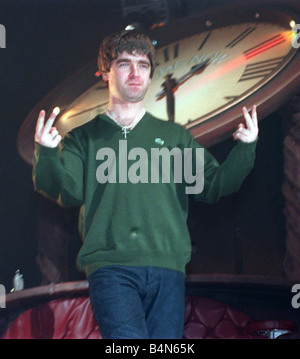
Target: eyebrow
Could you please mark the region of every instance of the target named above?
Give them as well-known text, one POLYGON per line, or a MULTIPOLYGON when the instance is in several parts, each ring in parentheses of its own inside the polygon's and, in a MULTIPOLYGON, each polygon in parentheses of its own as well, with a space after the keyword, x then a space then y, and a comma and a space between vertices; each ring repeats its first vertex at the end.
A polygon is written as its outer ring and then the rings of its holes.
MULTIPOLYGON (((116 64, 123 63, 121 62, 125 62, 129 63, 133 61, 132 60, 127 58, 121 58, 116 60, 116 64)), ((150 61, 146 60, 138 60, 137 62, 140 64, 146 64, 150 66, 150 61)))

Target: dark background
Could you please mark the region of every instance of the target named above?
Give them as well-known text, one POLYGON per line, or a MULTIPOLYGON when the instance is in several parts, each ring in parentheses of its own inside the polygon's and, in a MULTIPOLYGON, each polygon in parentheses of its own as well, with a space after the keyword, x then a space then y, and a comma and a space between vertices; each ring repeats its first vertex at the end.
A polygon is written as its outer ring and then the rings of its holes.
MULTIPOLYGON (((26 0, 20 1, 0 0, 0 23, 6 27, 6 49, 0 49, 0 186, 0 283, 6 285, 7 291, 11 288, 13 275, 18 268, 24 274, 25 288, 40 285, 40 273, 36 263, 37 249, 37 216, 39 196, 33 190, 31 175, 31 168, 19 155, 17 147, 17 138, 18 132, 25 118, 35 105, 57 85, 94 58, 96 71, 96 61, 99 45, 106 34, 124 28, 126 21, 122 16, 121 0, 26 0)), ((229 273, 274 276, 283 276, 282 265, 285 248, 285 237, 283 208, 284 204, 281 192, 283 176, 282 131, 280 118, 274 113, 260 123, 260 139, 257 151, 257 160, 254 171, 247 179, 239 193, 222 200, 219 204, 211 206, 191 204, 191 213, 189 221, 194 248, 192 261, 188 268, 191 273, 229 273)), ((179 17, 225 1, 206 1, 186 0, 176 2, 179 8, 173 9, 172 17, 179 17)), ((231 139, 211 148, 218 159, 223 160, 233 144, 231 139)), ((69 251, 75 251, 79 240, 74 233, 74 244, 69 251)))

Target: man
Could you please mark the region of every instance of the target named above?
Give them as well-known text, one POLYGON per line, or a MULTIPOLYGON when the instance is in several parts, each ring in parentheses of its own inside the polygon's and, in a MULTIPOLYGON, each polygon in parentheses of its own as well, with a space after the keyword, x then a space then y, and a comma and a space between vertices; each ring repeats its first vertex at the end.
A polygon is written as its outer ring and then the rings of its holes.
MULTIPOLYGON (((80 219, 80 230, 84 242, 78 256, 78 267, 88 275, 91 303, 103 338, 182 338, 184 321, 185 294, 184 287, 186 263, 190 261, 191 249, 190 239, 186 223, 188 206, 185 181, 174 181, 174 172, 170 177, 173 181, 162 181, 161 173, 158 181, 129 181, 124 172, 124 164, 134 163, 133 158, 124 154, 124 149, 129 152, 138 148, 150 155, 153 149, 191 149, 195 152, 199 149, 204 150, 204 189, 193 194, 194 199, 211 203, 237 190, 253 167, 258 129, 255 105, 251 115, 243 108, 246 125, 240 124, 233 135, 237 143, 223 164, 219 165, 213 156, 196 142, 188 131, 178 124, 157 119, 143 109, 143 99, 151 82, 154 69, 154 48, 149 38, 134 31, 123 31, 104 40, 100 48, 98 63, 100 71, 109 88, 109 103, 107 111, 86 124, 73 130, 62 139, 53 125, 57 112, 53 112, 45 124, 45 111, 41 111, 36 127, 35 140, 36 144, 33 174, 35 189, 65 206, 81 206, 80 219), (110 162, 106 158, 115 153, 110 162)), ((149 162, 146 169, 154 169, 149 162)))

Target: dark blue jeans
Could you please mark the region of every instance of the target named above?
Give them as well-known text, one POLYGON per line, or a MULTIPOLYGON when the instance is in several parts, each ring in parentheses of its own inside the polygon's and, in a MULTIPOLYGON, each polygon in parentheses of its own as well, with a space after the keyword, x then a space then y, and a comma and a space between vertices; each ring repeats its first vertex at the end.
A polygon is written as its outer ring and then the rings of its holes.
POLYGON ((183 333, 185 301, 185 278, 184 274, 178 271, 155 267, 106 266, 98 270, 88 277, 91 303, 101 334, 104 339, 181 339, 183 333))

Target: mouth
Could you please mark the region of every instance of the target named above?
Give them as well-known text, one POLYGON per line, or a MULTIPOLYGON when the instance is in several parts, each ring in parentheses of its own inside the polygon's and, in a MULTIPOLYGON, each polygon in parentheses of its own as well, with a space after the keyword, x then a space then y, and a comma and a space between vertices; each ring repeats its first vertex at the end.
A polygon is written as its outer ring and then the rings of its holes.
POLYGON ((140 83, 128 83, 128 86, 135 87, 140 87, 143 85, 140 83))

